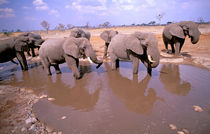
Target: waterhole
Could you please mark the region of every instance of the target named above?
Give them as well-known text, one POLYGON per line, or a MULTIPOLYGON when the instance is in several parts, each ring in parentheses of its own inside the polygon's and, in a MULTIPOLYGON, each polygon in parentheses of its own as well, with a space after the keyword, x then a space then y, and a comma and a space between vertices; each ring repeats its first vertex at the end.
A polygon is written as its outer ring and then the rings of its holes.
POLYGON ((116 71, 111 71, 109 63, 104 63, 99 69, 95 69, 96 65, 83 61, 80 65, 80 70, 83 79, 75 80, 71 71, 66 64, 59 65, 63 74, 56 74, 52 67, 53 76, 47 76, 40 65, 36 65, 30 66, 30 70, 22 72, 19 66, 10 63, 0 64, 0 84, 6 84, 21 87, 32 88, 36 94, 44 92, 50 98, 55 98, 51 102, 46 98, 40 99, 40 101, 33 106, 33 110, 39 120, 54 128, 58 131, 61 131, 66 134, 142 134, 174 134, 178 130, 187 129, 193 134, 206 134, 210 132, 210 71, 187 65, 165 64, 161 64, 152 71, 152 76, 147 75, 147 72, 144 66, 140 64, 138 75, 132 75, 132 62, 120 62, 120 68, 116 71), (204 112, 195 112, 192 107, 195 105, 202 107, 204 112), (171 130, 169 126, 171 124, 175 125, 177 130, 171 130))

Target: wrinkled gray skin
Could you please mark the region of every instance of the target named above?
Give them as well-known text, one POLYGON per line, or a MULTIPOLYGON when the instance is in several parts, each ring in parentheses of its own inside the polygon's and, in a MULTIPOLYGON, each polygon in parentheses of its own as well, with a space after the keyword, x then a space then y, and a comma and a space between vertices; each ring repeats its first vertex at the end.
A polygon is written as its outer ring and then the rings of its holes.
POLYGON ((163 39, 167 52, 169 52, 168 49, 168 44, 170 44, 171 45, 172 53, 175 53, 175 55, 179 55, 179 54, 184 43, 185 39, 187 35, 191 38, 191 42, 194 44, 196 44, 199 40, 200 34, 201 34, 198 28, 198 25, 191 21, 180 21, 182 22, 166 25, 163 31, 162 37, 163 35, 163 39), (174 47, 175 44, 175 49, 174 47))
POLYGON ((147 72, 151 75, 152 68, 154 68, 158 66, 160 57, 159 59, 160 54, 158 48, 158 42, 154 34, 150 33, 135 32, 135 33, 127 35, 119 34, 114 37, 111 41, 109 47, 109 51, 111 60, 111 64, 112 70, 116 70, 117 67, 119 67, 119 60, 131 60, 133 63, 133 72, 134 74, 138 73, 139 59, 140 59, 147 69, 147 72))
POLYGON ((105 58, 107 57, 107 52, 109 44, 110 43, 112 38, 119 33, 117 32, 119 31, 108 30, 103 31, 100 35, 100 36, 105 42, 104 59, 105 58))
POLYGON ((29 39, 26 37, 15 37, 7 39, 3 40, 0 40, 0 63, 8 62, 9 61, 13 61, 11 62, 16 63, 12 60, 16 57, 18 60, 21 66, 21 69, 24 70, 28 70, 28 68, 26 58, 24 54, 25 53, 23 52, 28 50, 28 45, 29 39))
POLYGON ((87 38, 89 41, 91 36, 90 32, 87 31, 79 28, 74 28, 71 30, 70 37, 80 38, 81 37, 87 38))
POLYGON ((67 37, 69 38, 55 39, 49 39, 44 42, 41 46, 39 50, 39 55, 41 59, 42 64, 48 75, 51 75, 50 66, 54 66, 55 69, 57 74, 61 72, 59 68, 59 64, 66 62, 69 67, 72 71, 76 79, 82 78, 81 77, 79 70, 78 71, 79 59, 81 57, 90 57, 90 58, 94 63, 98 64, 102 64, 102 61, 99 61, 96 56, 91 44, 90 43, 87 39, 82 37, 81 38, 67 37))
POLYGON ((19 37, 23 36, 29 38, 29 48, 27 52, 28 56, 31 56, 30 52, 30 48, 32 52, 32 57, 35 57, 36 56, 34 50, 36 48, 38 48, 39 49, 41 45, 44 41, 39 34, 32 33, 28 32, 29 33, 24 33, 19 35, 19 37))

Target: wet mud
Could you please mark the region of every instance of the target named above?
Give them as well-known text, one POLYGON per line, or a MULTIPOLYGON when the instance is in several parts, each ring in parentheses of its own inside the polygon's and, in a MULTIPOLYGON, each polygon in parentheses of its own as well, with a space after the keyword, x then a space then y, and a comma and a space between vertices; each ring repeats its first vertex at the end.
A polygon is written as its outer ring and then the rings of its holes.
POLYGON ((104 63, 98 70, 95 65, 82 60, 80 66, 80 70, 83 79, 75 80, 71 71, 65 63, 60 66, 62 74, 56 74, 52 67, 53 76, 47 76, 43 69, 39 64, 31 65, 29 70, 22 72, 19 66, 9 63, 1 64, 0 71, 0 84, 5 85, 11 85, 17 87, 21 87, 32 88, 36 95, 45 93, 48 97, 40 99, 37 103, 33 105, 33 111, 38 119, 57 131, 61 131, 65 134, 72 133, 70 134, 79 133, 92 134, 96 133, 105 134, 109 134, 122 133, 120 134, 151 133, 161 134, 163 133, 172 134, 177 132, 169 127, 170 123, 176 125, 177 130, 187 129, 191 133, 201 134, 210 133, 210 116, 209 112, 210 106, 210 97, 209 87, 210 71, 187 65, 167 64, 161 64, 152 71, 152 76, 148 76, 146 69, 143 64, 140 64, 138 75, 132 75, 132 62, 120 62, 120 68, 116 71, 112 71, 109 63, 104 63), (195 112, 192 105, 197 105, 203 108, 204 112, 195 112))

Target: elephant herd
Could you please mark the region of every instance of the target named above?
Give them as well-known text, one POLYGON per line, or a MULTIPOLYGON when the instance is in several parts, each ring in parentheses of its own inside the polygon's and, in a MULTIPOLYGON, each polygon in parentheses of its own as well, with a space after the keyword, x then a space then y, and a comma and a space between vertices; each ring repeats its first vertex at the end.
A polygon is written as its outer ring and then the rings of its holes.
MULTIPOLYGON (((59 66, 59 64, 66 62, 68 66, 72 71, 76 79, 82 78, 78 69, 79 63, 79 58, 86 58, 92 63, 98 64, 97 68, 100 67, 103 61, 98 59, 90 42, 90 38, 91 36, 90 32, 77 28, 73 28, 71 32, 70 36, 65 38, 58 38, 43 40, 40 35, 33 33, 25 33, 18 36, 3 40, 0 40, 0 63, 11 61, 14 63, 13 59, 16 57, 20 64, 22 70, 28 70, 27 61, 24 53, 26 50, 28 55, 30 55, 30 49, 31 49, 33 58, 35 55, 34 48, 39 48, 39 56, 41 60, 42 65, 47 74, 51 75, 50 67, 53 66, 57 73, 61 73, 59 66)), ((131 60, 133 64, 133 72, 134 74, 138 73, 139 60, 144 64, 147 69, 147 73, 151 75, 152 68, 158 67, 160 59, 160 53, 158 49, 158 41, 153 33, 137 32, 130 34, 119 34, 118 31, 109 30, 105 30, 99 35, 105 42, 104 58, 108 57, 107 56, 107 51, 109 51, 111 66, 112 70, 116 70, 119 66, 119 60, 131 60)), ((198 29, 198 25, 191 21, 180 21, 182 22, 170 24, 165 27, 162 34, 164 44, 167 51, 169 54, 168 45, 169 43, 171 46, 171 52, 176 55, 179 55, 182 47, 184 43, 186 36, 190 36, 192 44, 196 44, 199 40, 200 32, 198 29)))

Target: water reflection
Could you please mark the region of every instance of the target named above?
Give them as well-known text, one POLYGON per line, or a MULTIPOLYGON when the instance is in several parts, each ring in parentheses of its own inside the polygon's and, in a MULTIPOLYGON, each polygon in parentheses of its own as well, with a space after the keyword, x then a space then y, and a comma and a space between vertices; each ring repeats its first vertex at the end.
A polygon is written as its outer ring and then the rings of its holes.
POLYGON ((45 89, 47 90, 49 97, 55 98, 55 101, 52 101, 53 104, 61 106, 70 106, 74 108, 75 110, 90 111, 91 111, 96 104, 99 98, 99 83, 96 82, 97 78, 97 73, 95 72, 91 72, 93 73, 89 73, 88 76, 84 76, 84 78, 77 80, 74 79, 73 76, 67 79, 69 81, 65 81, 66 79, 64 74, 58 75, 55 76, 55 80, 51 77, 49 77, 46 88, 45 89))
POLYGON ((110 68, 108 64, 105 64, 105 67, 109 70, 107 73, 108 81, 109 85, 113 92, 125 105, 128 109, 139 114, 149 115, 152 113, 154 104, 157 100, 164 101, 162 98, 157 97, 155 90, 153 88, 149 88, 148 90, 148 84, 151 78, 151 76, 147 75, 145 77, 141 82, 138 82, 138 77, 137 75, 133 75, 133 80, 128 79, 122 76, 119 72, 120 71, 111 71, 110 68))
POLYGON ((161 81, 163 84, 165 88, 168 92, 182 96, 186 96, 189 92, 191 88, 191 84, 189 82, 181 80, 180 76, 179 65, 173 64, 163 64, 161 70, 160 76, 159 76, 161 81))

